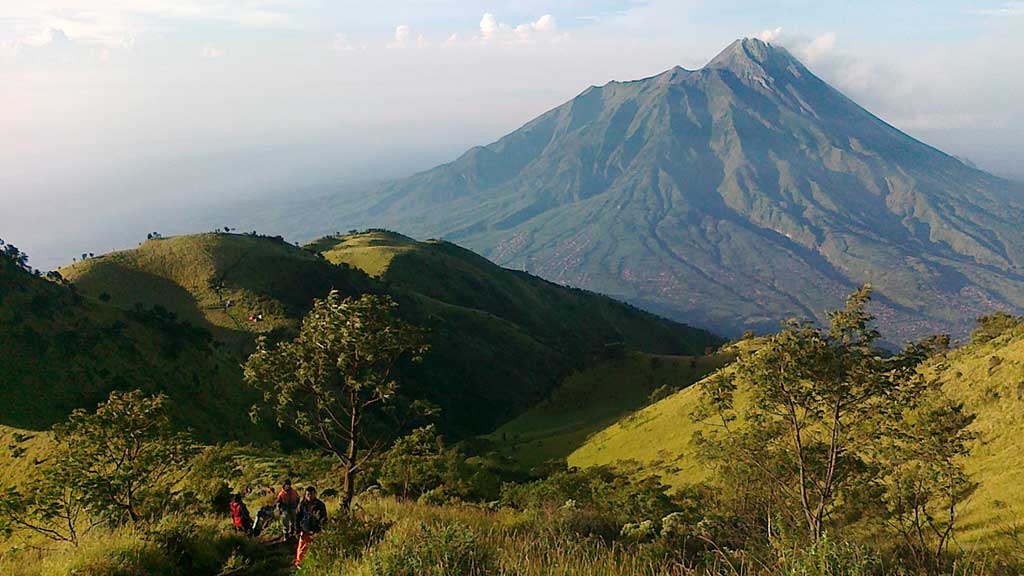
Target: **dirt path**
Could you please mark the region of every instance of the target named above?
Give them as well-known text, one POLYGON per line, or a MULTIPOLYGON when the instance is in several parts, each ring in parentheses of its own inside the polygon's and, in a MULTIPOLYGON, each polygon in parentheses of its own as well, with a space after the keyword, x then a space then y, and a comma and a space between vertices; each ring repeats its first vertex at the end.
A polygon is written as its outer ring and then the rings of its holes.
POLYGON ((271 540, 262 542, 264 552, 261 557, 255 559, 252 565, 226 572, 222 572, 219 576, 287 576, 293 573, 292 561, 294 561, 295 547, 294 541, 271 540))

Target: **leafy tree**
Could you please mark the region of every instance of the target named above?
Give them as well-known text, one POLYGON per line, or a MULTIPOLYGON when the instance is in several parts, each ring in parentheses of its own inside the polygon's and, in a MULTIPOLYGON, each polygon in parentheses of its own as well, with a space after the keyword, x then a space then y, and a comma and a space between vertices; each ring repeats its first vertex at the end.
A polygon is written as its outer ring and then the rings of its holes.
POLYGON ((263 392, 265 405, 273 414, 279 426, 290 427, 339 460, 343 470, 343 505, 348 508, 353 497, 355 476, 367 460, 380 450, 382 441, 374 441, 365 434, 365 418, 395 396, 398 384, 393 375, 394 368, 403 357, 418 361, 428 348, 422 330, 395 318, 396 303, 388 296, 364 295, 357 299, 345 298, 337 291, 332 291, 326 298, 315 302, 312 310, 304 319, 298 337, 271 348, 263 338, 245 365, 245 379, 263 392))
POLYGON ((952 538, 957 519, 957 508, 977 487, 964 472, 964 460, 970 450, 970 443, 977 436, 968 428, 976 417, 965 410, 962 404, 938 395, 932 395, 903 420, 883 431, 887 444, 881 453, 881 462, 888 473, 880 480, 884 490, 887 522, 899 533, 913 561, 923 570, 938 570, 952 538))
POLYGON ((414 429, 410 434, 399 439, 395 443, 383 456, 380 467, 378 481, 385 492, 404 498, 415 498, 428 491, 439 487, 444 481, 449 469, 442 439, 434 425, 414 429))
POLYGON ((77 546, 81 534, 97 525, 96 519, 86 522, 86 505, 79 492, 77 484, 73 483, 67 470, 57 460, 61 460, 61 451, 57 451, 48 463, 43 464, 31 483, 20 486, 3 486, 4 497, 0 499, 0 527, 9 532, 18 529, 25 529, 55 541, 68 542, 77 546))
POLYGON ((65 423, 54 426, 54 438, 59 447, 60 459, 53 464, 62 468, 62 474, 68 488, 74 490, 89 511, 115 523, 140 520, 150 503, 162 499, 167 490, 163 482, 181 470, 194 452, 195 447, 188 433, 177 430, 169 418, 169 403, 164 395, 147 397, 141 391, 125 392, 114 391, 93 413, 80 409, 74 411, 65 423))
POLYGON ((0 258, 5 258, 10 261, 16 266, 24 270, 32 270, 28 264, 28 255, 12 244, 6 243, 0 238, 0 258))
POLYGON ((812 542, 822 539, 827 523, 842 506, 848 511, 866 500, 862 498, 880 472, 875 464, 879 430, 903 419, 904 412, 915 405, 926 386, 916 369, 927 353, 919 346, 911 346, 901 353, 887 357, 874 347, 879 335, 871 326, 873 318, 865 309, 872 288, 867 285, 850 296, 845 309, 829 313, 831 328, 825 331, 805 322, 793 321, 780 333, 767 339, 762 348, 739 358, 734 372, 706 380, 702 385, 702 405, 695 416, 701 419, 715 417, 717 429, 697 437, 703 457, 735 475, 748 476, 764 486, 766 516, 779 515, 796 519, 812 542), (738 390, 743 389, 744 402, 737 402, 738 390))

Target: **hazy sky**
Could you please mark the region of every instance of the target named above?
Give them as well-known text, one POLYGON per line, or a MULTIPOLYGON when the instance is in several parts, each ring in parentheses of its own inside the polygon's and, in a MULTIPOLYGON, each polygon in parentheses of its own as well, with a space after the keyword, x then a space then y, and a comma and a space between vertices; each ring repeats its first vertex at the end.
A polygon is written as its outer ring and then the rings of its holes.
POLYGON ((650 76, 677 64, 696 69, 738 36, 758 36, 787 46, 814 71, 879 116, 916 137, 996 173, 1024 179, 1024 1, 807 1, 477 0, 0 0, 0 237, 27 249, 37 267, 48 268, 67 262, 75 254, 127 246, 150 230, 189 231, 210 209, 226 215, 268 202, 265 198, 317 194, 406 173, 449 160, 471 145, 487 143, 594 84, 650 76))

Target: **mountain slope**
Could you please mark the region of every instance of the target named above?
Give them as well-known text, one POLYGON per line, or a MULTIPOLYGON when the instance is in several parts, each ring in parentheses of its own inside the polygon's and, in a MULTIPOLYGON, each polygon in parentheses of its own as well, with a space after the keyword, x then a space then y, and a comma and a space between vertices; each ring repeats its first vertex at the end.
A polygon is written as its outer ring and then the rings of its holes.
POLYGON ((272 238, 247 235, 209 234, 152 240, 135 249, 89 259, 61 271, 83 292, 94 297, 109 296, 111 302, 131 311, 139 301, 147 306, 160 305, 228 342, 239 364, 250 350, 256 333, 269 333, 275 338, 290 336, 314 300, 334 288, 349 296, 366 292, 389 293, 400 303, 400 312, 409 320, 430 329, 432 350, 422 364, 403 367, 403 388, 409 396, 426 398, 441 406, 447 432, 457 435, 486 433, 541 399, 571 370, 585 365, 611 342, 653 352, 677 354, 692 353, 720 343, 718 337, 646 313, 597 295, 561 287, 523 273, 503 269, 476 255, 448 243, 420 243, 391 232, 372 233, 324 238, 303 249, 272 238))
POLYGON ((143 309, 128 311, 83 296, 67 287, 34 276, 0 257, 0 425, 27 430, 45 430, 77 408, 92 408, 113 390, 142 389, 150 393, 164 392, 173 400, 176 418, 206 440, 270 440, 268 427, 254 427, 246 412, 258 396, 243 384, 236 359, 217 347, 208 332, 180 322, 161 310, 143 309))
POLYGON ((527 468, 540 465, 550 460, 566 458, 595 434, 649 403, 652 393, 666 393, 690 385, 733 359, 736 355, 727 350, 717 354, 702 356, 666 356, 643 354, 634 352, 616 356, 570 376, 544 400, 488 435, 498 453, 508 457, 518 465, 527 468))
MULTIPOLYGON (((1024 493, 1019 488, 1019 480, 1024 474, 1024 453, 1020 448, 1020 439, 1024 433, 1024 321, 1016 318, 982 338, 975 337, 972 343, 932 359, 922 367, 922 374, 938 380, 950 397, 964 403, 966 408, 978 416, 971 428, 979 435, 966 462, 968 474, 979 486, 962 508, 960 543, 977 542, 993 547, 1011 536, 1020 537, 1022 530, 1017 520, 1024 511, 1024 493)), ((668 484, 678 487, 699 482, 707 478, 710 472, 697 460, 692 442, 693 434, 704 425, 689 418, 699 404, 699 388, 690 387, 619 420, 591 437, 568 458, 569 464, 581 467, 627 461, 639 462, 643 470, 660 474, 668 484)))
POLYGON ((973 168, 896 130, 821 81, 784 49, 751 39, 737 41, 699 71, 676 68, 648 79, 595 86, 489 146, 474 148, 453 162, 379 188, 357 211, 332 216, 352 224, 394 226, 416 235, 445 237, 463 244, 502 265, 525 269, 557 282, 586 287, 689 322, 734 333, 748 327, 773 330, 787 316, 819 317, 818 311, 836 306, 853 287, 869 281, 875 286, 882 328, 900 340, 940 331, 965 334, 974 318, 992 309, 1024 309, 1024 235, 1017 224, 1024 219, 1024 196, 1020 187, 973 168))

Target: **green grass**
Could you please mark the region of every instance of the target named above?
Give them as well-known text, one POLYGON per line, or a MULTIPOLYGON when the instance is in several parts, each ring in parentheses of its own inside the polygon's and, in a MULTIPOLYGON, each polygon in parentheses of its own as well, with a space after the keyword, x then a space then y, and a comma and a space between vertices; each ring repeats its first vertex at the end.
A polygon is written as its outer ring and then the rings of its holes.
POLYGON ((341 236, 331 236, 319 239, 306 246, 320 253, 329 261, 336 264, 344 263, 362 270, 371 276, 378 278, 384 276, 396 256, 419 250, 419 243, 412 239, 401 235, 378 232, 368 232, 341 236))
POLYGON ((968 345, 931 362, 923 372, 939 379, 950 396, 963 402, 978 417, 971 428, 980 435, 967 462, 967 471, 979 485, 962 510, 963 528, 960 539, 1002 546, 1014 546, 1019 553, 1024 553, 1024 445, 1024 356, 1024 326, 1018 326, 985 343, 968 345))
POLYGON ((709 333, 665 320, 596 294, 561 287, 529 275, 500 268, 481 257, 444 241, 417 242, 395 233, 378 231, 319 239, 303 249, 270 237, 214 233, 149 240, 136 248, 88 259, 61 271, 84 294, 131 311, 138 302, 147 307, 159 305, 187 321, 211 331, 241 363, 250 350, 256 333, 290 334, 315 299, 335 288, 350 296, 368 291, 390 293, 400 304, 400 314, 430 330, 432 350, 423 364, 401 369, 405 394, 430 400, 441 406, 446 432, 459 436, 489 432, 546 396, 564 376, 592 361, 610 343, 623 343, 636 349, 665 354, 695 354, 721 341, 709 333), (263 321, 255 324, 247 318, 262 313, 263 321))
POLYGON ((647 405, 651 394, 658 387, 681 388, 688 386, 732 359, 734 354, 726 352, 710 356, 662 356, 638 353, 631 353, 601 363, 570 376, 546 399, 489 435, 501 454, 508 456, 521 465, 531 467, 553 459, 564 459, 585 443, 590 436, 610 426, 624 416, 647 405))
POLYGON ((94 296, 109 295, 111 303, 129 309, 137 302, 148 306, 161 305, 186 320, 209 329, 221 339, 234 343, 250 341, 252 333, 268 332, 280 328, 291 328, 316 297, 323 297, 332 287, 353 295, 368 288, 371 284, 365 276, 346 267, 332 266, 312 253, 274 238, 219 232, 148 240, 137 248, 91 258, 64 268, 60 272, 84 292, 94 296), (262 313, 263 321, 255 323, 248 318, 262 313))
MULTIPOLYGON (((709 471, 696 459, 691 441, 695 432, 707 425, 694 421, 690 416, 698 406, 701 392, 697 386, 690 386, 653 404, 632 413, 594 434, 567 458, 571 466, 583 467, 613 464, 626 464, 639 467, 646 473, 657 473, 667 485, 678 488, 707 480, 709 471)), ((757 345, 757 341, 742 341, 721 351, 733 358, 741 351, 757 345)), ((731 370, 728 365, 720 370, 731 370)))

